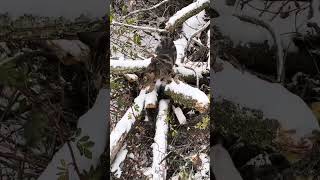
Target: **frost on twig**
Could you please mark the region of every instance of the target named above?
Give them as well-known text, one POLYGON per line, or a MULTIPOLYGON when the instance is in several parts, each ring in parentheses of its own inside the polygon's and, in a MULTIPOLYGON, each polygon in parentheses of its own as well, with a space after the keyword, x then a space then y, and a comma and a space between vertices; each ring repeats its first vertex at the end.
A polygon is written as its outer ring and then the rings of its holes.
POLYGON ((207 95, 199 89, 191 86, 180 81, 178 85, 174 80, 170 84, 166 85, 165 90, 165 94, 169 95, 175 103, 182 105, 187 108, 197 109, 196 110, 202 113, 206 112, 208 109, 209 103, 209 99, 207 95))
POLYGON ((209 6, 210 1, 208 0, 197 0, 197 1, 183 8, 177 12, 170 18, 166 24, 165 30, 166 29, 170 31, 171 31, 177 27, 181 26, 186 20, 202 11, 204 9, 209 6))
POLYGON ((141 90, 139 96, 135 98, 134 103, 126 112, 124 116, 121 119, 116 125, 116 126, 112 131, 110 135, 110 162, 112 163, 115 157, 122 146, 131 128, 134 124, 141 114, 145 102, 146 92, 145 90, 141 90))
POLYGON ((153 154, 152 173, 152 179, 155 180, 161 180, 166 179, 166 160, 163 159, 166 157, 167 151, 167 143, 168 123, 167 118, 168 114, 169 100, 162 99, 159 103, 159 112, 157 116, 156 127, 156 131, 154 139, 154 142, 152 146, 153 150, 153 154))

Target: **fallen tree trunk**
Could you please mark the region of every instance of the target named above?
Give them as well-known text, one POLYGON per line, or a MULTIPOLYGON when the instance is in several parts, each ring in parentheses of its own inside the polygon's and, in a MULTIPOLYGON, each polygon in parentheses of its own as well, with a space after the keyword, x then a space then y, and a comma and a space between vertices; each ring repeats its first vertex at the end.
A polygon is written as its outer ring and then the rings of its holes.
POLYGON ((161 180, 166 179, 166 162, 165 158, 167 154, 167 142, 168 124, 167 120, 169 104, 169 100, 162 99, 159 103, 159 112, 157 116, 156 127, 156 131, 154 139, 154 142, 152 146, 153 150, 153 154, 152 173, 152 179, 155 180, 161 180))
MULTIPOLYGON (((189 62, 186 64, 179 64, 179 66, 174 68, 174 70, 185 82, 193 84, 197 84, 197 79, 198 79, 200 83, 207 83, 208 80, 205 77, 205 75, 209 75, 208 65, 207 62, 201 62, 201 64, 198 62, 189 62)), ((115 74, 121 74, 134 73, 141 72, 149 65, 151 61, 150 60, 152 59, 138 60, 133 60, 130 59, 126 60, 110 60, 110 64, 112 73, 115 74)))
POLYGON ((146 92, 145 90, 141 90, 139 96, 135 98, 134 103, 126 112, 125 114, 117 124, 115 128, 112 131, 110 135, 110 163, 112 163, 116 156, 118 152, 121 148, 131 128, 139 117, 140 116, 144 106, 146 96, 146 92))

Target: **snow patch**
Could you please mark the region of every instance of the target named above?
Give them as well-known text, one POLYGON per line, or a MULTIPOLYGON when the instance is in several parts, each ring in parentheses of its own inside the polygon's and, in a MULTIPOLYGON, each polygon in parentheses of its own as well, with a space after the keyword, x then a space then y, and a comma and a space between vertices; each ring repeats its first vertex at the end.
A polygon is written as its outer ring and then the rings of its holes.
MULTIPOLYGON (((81 135, 77 138, 76 143, 78 139, 84 136, 89 136, 91 141, 95 143, 91 150, 92 154, 92 160, 80 155, 75 142, 70 142, 70 144, 74 153, 76 161, 80 171, 86 170, 89 171, 91 165, 96 166, 99 162, 100 155, 104 152, 106 144, 108 124, 107 126, 107 113, 108 103, 107 98, 110 93, 108 89, 101 89, 98 95, 95 103, 91 109, 79 118, 77 127, 82 129, 81 135)), ((69 149, 67 144, 65 143, 55 154, 53 158, 42 174, 40 175, 39 180, 56 180, 59 176, 56 174, 60 172, 58 168, 61 160, 65 160, 66 164, 72 164, 73 163, 69 149)), ((78 180, 79 178, 75 171, 74 167, 71 165, 68 168, 69 178, 73 180, 78 180)))
POLYGON ((218 100, 225 99, 249 108, 261 110, 266 118, 277 119, 283 128, 288 130, 295 129, 296 133, 293 138, 297 140, 311 134, 313 130, 319 130, 319 125, 315 117, 312 112, 302 99, 290 92, 280 84, 276 83, 271 83, 260 79, 252 74, 245 72, 243 73, 232 66, 231 64, 220 59, 217 59, 217 62, 221 62, 223 65, 223 70, 214 74, 213 83, 215 87, 214 99, 218 100))
POLYGON ((242 180, 242 178, 240 174, 236 168, 228 152, 221 144, 218 144, 214 146, 210 150, 211 167, 214 174, 217 180, 242 180))
POLYGON ((120 166, 121 164, 125 159, 128 152, 128 150, 126 148, 126 143, 120 150, 117 155, 112 165, 111 166, 111 172, 115 172, 115 176, 118 178, 120 178, 122 173, 121 167, 120 166))

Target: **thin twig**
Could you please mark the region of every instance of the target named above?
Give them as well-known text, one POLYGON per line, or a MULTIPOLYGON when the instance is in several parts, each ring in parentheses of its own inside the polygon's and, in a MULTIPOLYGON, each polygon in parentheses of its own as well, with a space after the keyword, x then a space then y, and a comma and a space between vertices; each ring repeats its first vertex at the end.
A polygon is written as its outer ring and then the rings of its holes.
POLYGON ((162 33, 168 33, 168 31, 164 29, 149 27, 138 26, 127 24, 114 21, 110 24, 112 25, 119 26, 123 26, 136 29, 147 31, 150 31, 162 33))
POLYGON ((210 25, 210 21, 208 21, 208 22, 195 32, 192 34, 188 40, 187 45, 185 51, 186 51, 189 47, 193 38, 203 31, 210 25))
POLYGON ((127 17, 134 15, 132 14, 134 14, 143 12, 148 11, 155 9, 165 3, 169 1, 170 0, 165 0, 149 8, 137 10, 131 12, 124 17, 125 20, 127 17))

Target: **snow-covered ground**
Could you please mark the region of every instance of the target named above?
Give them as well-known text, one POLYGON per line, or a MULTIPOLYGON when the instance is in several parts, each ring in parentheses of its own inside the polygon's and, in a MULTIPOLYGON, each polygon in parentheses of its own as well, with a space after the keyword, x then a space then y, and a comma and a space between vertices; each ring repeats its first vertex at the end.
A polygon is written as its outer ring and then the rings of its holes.
POLYGON ((214 91, 213 95, 215 100, 225 99, 233 102, 248 108, 261 110, 264 114, 265 118, 276 119, 279 121, 283 129, 290 130, 296 130, 294 137, 296 139, 310 135, 313 130, 320 130, 319 125, 316 118, 308 106, 301 98, 290 92, 280 84, 276 83, 272 83, 262 80, 255 76, 247 72, 242 73, 241 71, 235 68, 229 63, 219 59, 217 62, 223 64, 223 70, 214 74, 213 81, 214 91))
MULTIPOLYGON (((74 153, 76 162, 81 172, 84 170, 89 171, 90 166, 96 167, 99 162, 100 155, 104 152, 107 141, 108 129, 108 125, 107 116, 108 118, 107 110, 109 105, 108 98, 110 90, 106 89, 101 89, 98 95, 95 103, 91 109, 86 113, 80 117, 78 123, 77 127, 82 129, 81 134, 76 141, 80 138, 84 136, 89 136, 91 141, 95 143, 91 150, 92 154, 92 159, 89 159, 84 156, 81 156, 75 142, 70 142, 72 148, 74 153)), ((64 144, 62 148, 57 151, 51 161, 43 172, 38 179, 41 180, 55 180, 59 178, 57 174, 62 171, 59 169, 61 160, 64 160, 68 164, 69 180, 78 180, 79 178, 72 164, 73 163, 71 155, 67 144, 64 144)))

